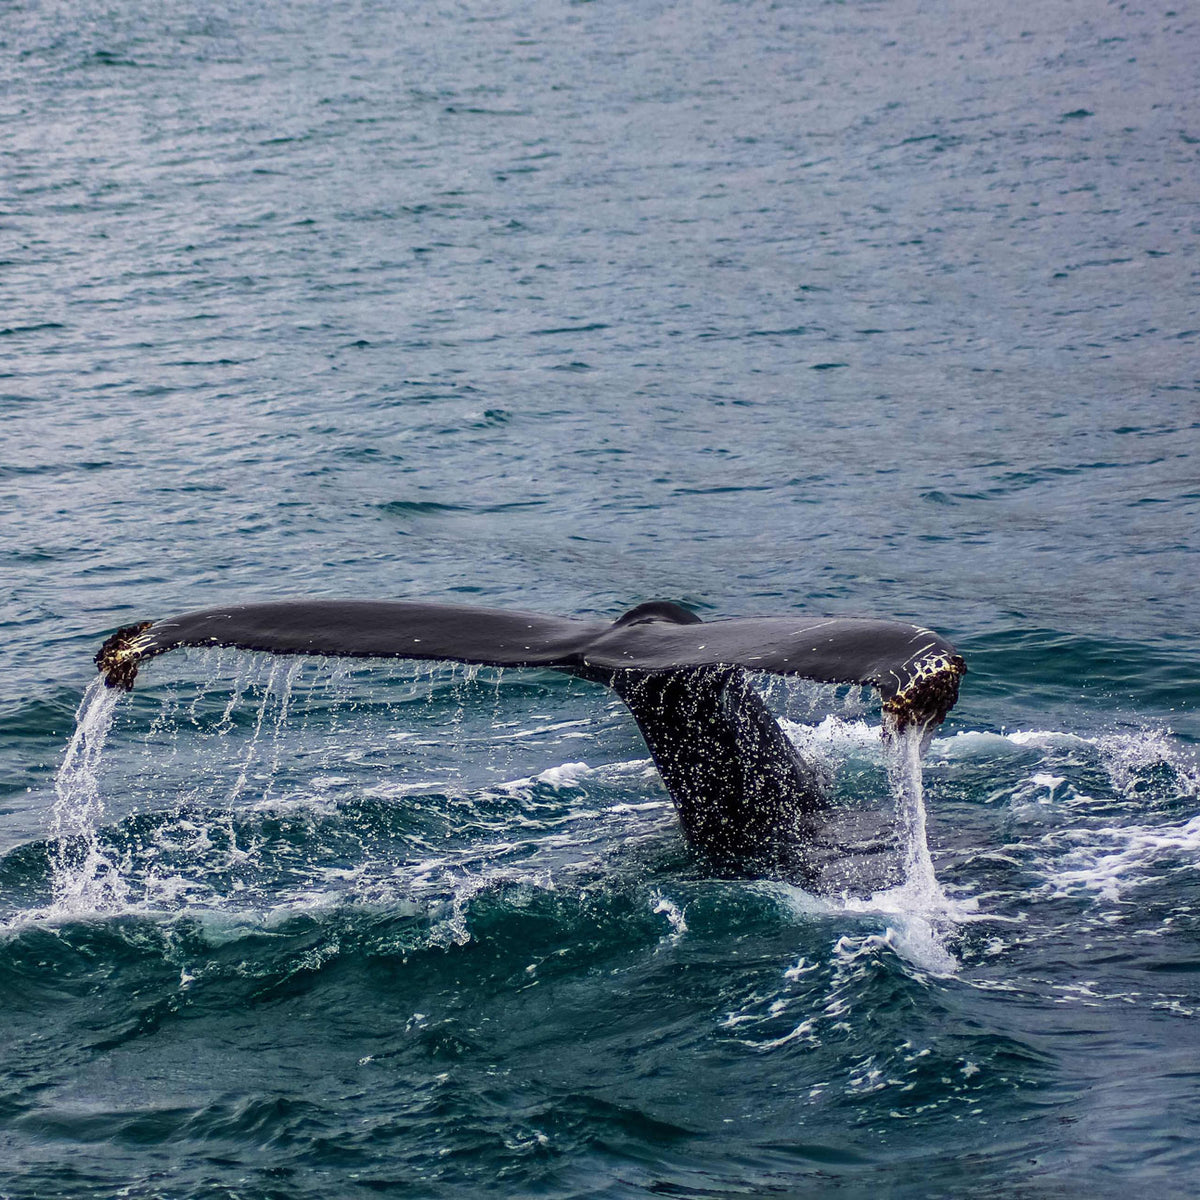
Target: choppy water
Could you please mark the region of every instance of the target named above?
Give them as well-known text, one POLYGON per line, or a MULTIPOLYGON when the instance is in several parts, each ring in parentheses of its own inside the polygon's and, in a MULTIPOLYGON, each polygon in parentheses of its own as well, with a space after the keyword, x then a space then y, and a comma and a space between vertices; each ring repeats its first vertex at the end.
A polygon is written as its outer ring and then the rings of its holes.
MULTIPOLYGON (((0 1194, 8 1197, 320 1197, 387 1191, 416 1196, 964 1195, 1192 1194, 1200 1157, 1200 805, 1196 569, 1200 536, 1198 20, 1188 6, 879 3, 143 4, 0 5, 0 563, 0 1194), (179 653, 148 666, 127 701, 88 692, 96 644, 115 625, 226 601, 295 595, 430 598, 614 616, 644 598, 680 599, 707 616, 816 611, 916 619, 952 637, 970 662, 961 701, 925 756, 928 885, 865 900, 822 900, 777 882, 713 880, 689 853, 633 723, 610 695, 548 673, 433 670, 179 653)), ((777 688, 790 733, 829 768, 840 804, 887 809, 892 790, 869 703, 777 688)))

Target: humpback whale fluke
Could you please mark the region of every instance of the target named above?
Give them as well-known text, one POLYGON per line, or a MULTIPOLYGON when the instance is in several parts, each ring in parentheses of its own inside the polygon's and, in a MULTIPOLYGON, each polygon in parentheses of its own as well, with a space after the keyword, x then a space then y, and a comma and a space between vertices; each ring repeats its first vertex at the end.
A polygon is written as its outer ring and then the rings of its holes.
POLYGON ((807 856, 826 804, 818 772, 801 758, 750 683, 748 671, 795 675, 821 682, 871 685, 881 694, 887 734, 917 726, 928 735, 954 705, 966 663, 947 641, 928 629, 898 622, 861 618, 763 617, 704 621, 676 603, 656 601, 640 604, 611 623, 515 611, 415 602, 309 600, 218 607, 123 627, 106 640, 95 659, 109 686, 131 689, 141 662, 182 646, 229 647, 283 654, 444 660, 497 666, 554 668, 611 687, 631 710, 677 809, 687 838, 721 870, 778 870, 810 878, 817 869, 807 856))

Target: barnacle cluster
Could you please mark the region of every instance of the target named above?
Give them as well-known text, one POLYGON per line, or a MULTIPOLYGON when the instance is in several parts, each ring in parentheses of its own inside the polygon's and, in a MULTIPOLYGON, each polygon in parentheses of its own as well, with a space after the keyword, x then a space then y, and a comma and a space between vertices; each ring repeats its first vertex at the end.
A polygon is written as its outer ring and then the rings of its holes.
POLYGON ((105 675, 105 681, 108 686, 131 690, 136 677, 139 663, 153 643, 153 639, 146 632, 154 624, 152 620, 121 627, 103 643, 95 658, 98 669, 105 675))
POLYGON ((909 677, 894 694, 884 700, 882 707, 891 727, 899 732, 910 726, 935 726, 941 722, 957 700, 960 679, 966 671, 965 661, 960 655, 932 652, 918 659, 908 667, 909 677))

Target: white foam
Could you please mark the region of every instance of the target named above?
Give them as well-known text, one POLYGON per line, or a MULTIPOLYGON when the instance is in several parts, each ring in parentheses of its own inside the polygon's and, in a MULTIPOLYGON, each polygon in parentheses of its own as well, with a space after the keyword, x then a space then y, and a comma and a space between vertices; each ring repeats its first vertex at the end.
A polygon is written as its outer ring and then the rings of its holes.
POLYGON ((1200 818, 1200 814, 1181 824, 1158 826, 1122 826, 1096 829, 1060 831, 1046 836, 1045 844, 1051 847, 1070 846, 1062 858, 1047 866, 1047 881, 1053 896, 1063 896, 1081 892, 1090 892, 1107 901, 1118 902, 1129 891, 1156 881, 1158 877, 1152 872, 1179 869, 1194 871, 1200 863, 1200 818))
POLYGON ((670 931, 667 939, 672 943, 678 943, 686 933, 688 928, 685 918, 684 910, 673 901, 661 893, 656 893, 651 897, 654 902, 653 913, 666 916, 670 931))
POLYGON ((567 721, 551 722, 516 731, 508 735, 513 738, 526 738, 569 729, 576 729, 582 726, 589 725, 590 721, 576 719, 567 721))
POLYGON ((620 803, 608 806, 603 811, 607 814, 631 814, 641 812, 647 812, 671 808, 670 801, 646 801, 637 803, 620 803))

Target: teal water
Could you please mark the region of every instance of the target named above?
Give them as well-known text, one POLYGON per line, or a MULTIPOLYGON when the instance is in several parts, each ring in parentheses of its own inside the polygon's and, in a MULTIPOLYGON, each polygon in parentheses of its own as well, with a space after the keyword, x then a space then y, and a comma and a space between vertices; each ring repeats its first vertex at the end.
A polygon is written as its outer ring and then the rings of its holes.
MULTIPOLYGON (((1200 682, 1195 653, 1200 504, 1198 21, 1188 7, 854 3, 241 4, 116 3, 0 5, 0 508, 0 1194, 6 1197, 719 1196, 1193 1195, 1200 1158, 1200 682), (641 599, 674 598, 708 617, 805 611, 915 619, 951 637, 969 660, 962 696, 923 762, 933 890, 833 901, 769 880, 714 880, 688 851, 634 724, 604 690, 548 673, 269 660, 233 652, 174 654, 147 666, 130 698, 89 692, 98 641, 117 625, 230 600, 313 595, 431 599, 614 617, 641 599)), ((790 734, 827 767, 839 803, 887 811, 892 797, 870 697, 772 687, 790 734)))

